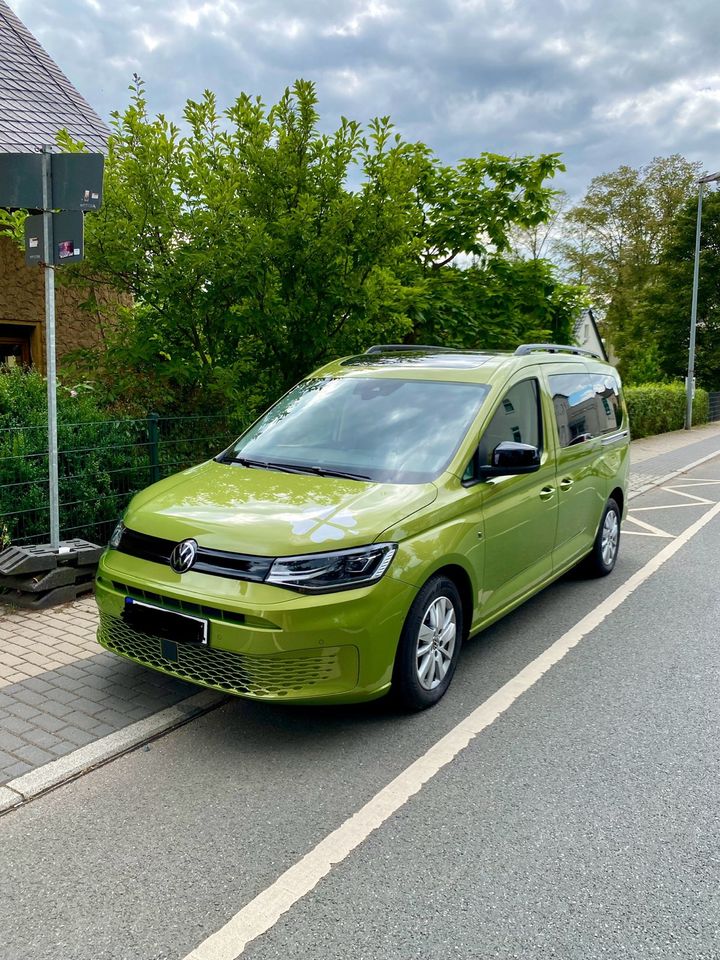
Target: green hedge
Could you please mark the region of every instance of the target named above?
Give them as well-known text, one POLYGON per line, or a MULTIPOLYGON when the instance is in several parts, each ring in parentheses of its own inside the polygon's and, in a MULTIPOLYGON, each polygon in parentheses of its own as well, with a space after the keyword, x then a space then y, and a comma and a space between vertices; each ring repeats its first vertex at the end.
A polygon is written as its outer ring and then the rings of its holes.
MULTIPOLYGON (((685 387, 680 383, 650 383, 642 385, 626 387, 624 393, 627 404, 632 438, 636 439, 665 432, 682 429, 685 423, 686 398, 685 387)), ((709 418, 709 397, 707 391, 697 388, 693 406, 693 425, 707 422, 709 418)))
MULTIPOLYGON (((241 430, 223 416, 162 418, 157 421, 157 431, 151 431, 149 419, 112 418, 91 390, 58 388, 58 422, 60 527, 62 538, 80 537, 102 543, 133 494, 153 481, 205 459, 223 449, 241 430), (157 444, 151 448, 151 433, 157 433, 157 444)), ((49 531, 46 382, 38 372, 0 368, 0 550, 9 543, 48 541, 49 531)))

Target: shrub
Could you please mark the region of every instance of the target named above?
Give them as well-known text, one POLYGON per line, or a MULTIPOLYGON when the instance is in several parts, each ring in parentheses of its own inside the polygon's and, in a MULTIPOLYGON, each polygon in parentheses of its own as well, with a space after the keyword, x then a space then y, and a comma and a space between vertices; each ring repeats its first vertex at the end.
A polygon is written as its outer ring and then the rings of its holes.
MULTIPOLYGON (((81 537, 103 543, 113 523, 121 515, 131 495, 154 480, 201 461, 226 446, 237 432, 236 425, 227 423, 223 417, 177 418, 160 422, 156 467, 151 466, 148 419, 112 419, 94 393, 80 386, 71 390, 58 386, 58 449, 60 524, 62 538, 81 537)), ((46 381, 37 371, 0 370, 0 549, 10 542, 47 541, 49 533, 46 381)))
MULTIPOLYGON (((685 386, 681 383, 647 383, 640 386, 630 386, 625 388, 624 393, 628 408, 632 438, 636 439, 683 428, 685 421, 686 399, 685 386)), ((706 423, 709 418, 709 399, 707 391, 697 388, 693 406, 693 424, 706 423)))

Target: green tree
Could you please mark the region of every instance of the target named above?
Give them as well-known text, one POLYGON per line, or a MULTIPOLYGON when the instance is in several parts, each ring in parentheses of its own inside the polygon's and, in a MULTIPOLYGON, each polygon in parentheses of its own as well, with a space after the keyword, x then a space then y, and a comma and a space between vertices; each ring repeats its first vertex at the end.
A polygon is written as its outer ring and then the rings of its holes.
POLYGON ((593 179, 582 202, 570 210, 565 220, 565 235, 557 251, 565 264, 569 279, 588 285, 591 302, 601 317, 605 334, 620 358, 623 371, 628 380, 641 380, 657 371, 653 330, 645 326, 645 315, 640 309, 646 287, 654 281, 660 257, 673 231, 676 219, 693 193, 701 166, 676 155, 656 159, 639 170, 626 165, 593 179))
POLYGON ((572 342, 572 322, 584 301, 583 291, 578 287, 559 283, 551 264, 541 259, 526 260, 495 255, 487 258, 483 266, 473 265, 468 268, 439 271, 425 286, 423 298, 418 298, 413 306, 414 338, 416 342, 438 343, 465 348, 481 346, 488 349, 510 349, 524 342, 572 342))
MULTIPOLYGON (((689 336, 696 230, 697 200, 693 198, 685 205, 665 243, 653 281, 645 288, 639 308, 640 325, 652 333, 651 346, 656 351, 658 366, 666 378, 686 377, 688 361, 689 336)), ((720 191, 706 191, 703 207, 697 314, 696 377, 699 384, 710 389, 720 389, 720 191)))
MULTIPOLYGON (((185 106, 186 134, 162 117, 150 117, 142 83, 137 79, 129 108, 114 117, 106 168, 104 204, 99 213, 87 219, 86 260, 65 275, 86 289, 88 309, 100 310, 99 287, 107 283, 130 295, 134 305, 108 333, 105 353, 85 358, 86 366, 102 367, 116 395, 154 387, 154 395, 193 391, 213 404, 219 397, 251 408, 269 400, 327 357, 362 350, 372 341, 413 340, 417 330, 433 330, 436 339, 459 339, 444 311, 457 308, 468 320, 473 345, 502 340, 502 323, 512 344, 524 330, 550 330, 576 307, 575 293, 555 280, 549 267, 509 269, 499 258, 509 249, 511 227, 533 228, 548 218, 552 193, 546 182, 560 166, 558 155, 512 158, 486 154, 447 167, 423 144, 404 142, 387 117, 373 120, 365 132, 358 123, 344 118, 335 133, 321 133, 314 84, 298 80, 272 108, 244 94, 222 113, 211 92, 185 106), (476 267, 464 273, 455 265, 470 258, 476 267), (469 294, 468 304, 460 303, 462 289, 469 294)), ((82 149, 65 137, 63 148, 82 149)))

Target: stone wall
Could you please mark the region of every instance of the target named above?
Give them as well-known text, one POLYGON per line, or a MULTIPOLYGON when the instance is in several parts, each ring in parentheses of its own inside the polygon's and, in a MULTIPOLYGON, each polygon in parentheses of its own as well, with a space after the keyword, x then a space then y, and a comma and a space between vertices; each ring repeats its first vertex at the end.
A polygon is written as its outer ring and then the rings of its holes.
MULTIPOLYGON (((45 366, 44 327, 44 287, 43 270, 39 267, 26 267, 22 253, 8 237, 0 236, 0 324, 31 324, 34 328, 32 347, 34 365, 43 370, 45 366)), ((96 317, 80 309, 79 304, 84 298, 80 292, 56 284, 56 335, 57 355, 59 362, 64 355, 81 347, 97 346, 102 340, 100 327, 96 317)), ((121 302, 111 289, 98 292, 98 298, 107 302, 121 302)))

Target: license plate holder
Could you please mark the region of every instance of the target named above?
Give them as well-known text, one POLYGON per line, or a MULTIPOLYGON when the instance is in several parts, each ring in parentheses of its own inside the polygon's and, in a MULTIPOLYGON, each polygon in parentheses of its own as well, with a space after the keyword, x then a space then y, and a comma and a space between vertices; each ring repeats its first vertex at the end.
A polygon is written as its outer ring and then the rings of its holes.
POLYGON ((175 643, 208 646, 208 620, 191 616, 126 597, 124 603, 122 618, 128 625, 143 632, 175 643))

